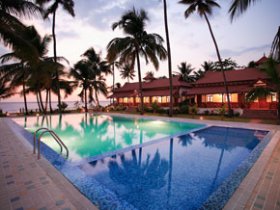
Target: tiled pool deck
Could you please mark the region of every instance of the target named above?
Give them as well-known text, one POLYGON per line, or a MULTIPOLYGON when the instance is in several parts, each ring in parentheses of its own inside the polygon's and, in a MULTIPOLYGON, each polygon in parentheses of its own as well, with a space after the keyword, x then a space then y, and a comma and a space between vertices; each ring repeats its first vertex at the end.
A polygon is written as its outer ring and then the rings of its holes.
MULTIPOLYGON (((0 118, 0 209, 7 210, 11 209, 14 210, 35 210, 39 209, 43 210, 54 209, 98 209, 74 187, 45 159, 37 160, 36 156, 32 154, 32 147, 20 135, 16 134, 10 126, 9 119, 0 118)), ((265 149, 262 154, 227 204, 224 209, 280 209, 280 126, 269 125, 212 121, 200 121, 188 119, 188 121, 204 123, 211 125, 263 129, 273 130, 275 134, 265 149)), ((177 120, 184 121, 182 118, 177 120)))

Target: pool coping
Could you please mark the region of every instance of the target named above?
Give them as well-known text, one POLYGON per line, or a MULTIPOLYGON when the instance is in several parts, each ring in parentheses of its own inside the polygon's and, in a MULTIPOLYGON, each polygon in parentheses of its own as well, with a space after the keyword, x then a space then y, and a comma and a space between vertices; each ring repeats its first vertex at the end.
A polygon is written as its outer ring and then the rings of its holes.
MULTIPOLYGON (((231 127, 235 127, 251 129, 267 130, 272 131, 278 130, 280 126, 274 125, 263 124, 245 123, 227 122, 221 121, 201 120, 188 119, 176 118, 171 118, 155 116, 140 116, 128 114, 107 113, 97 113, 95 114, 107 115, 120 116, 124 117, 143 118, 155 120, 162 120, 169 121, 184 122, 200 124, 206 124, 208 128, 208 126, 214 126, 231 127)), ((240 187, 243 183, 246 178, 247 180, 247 176, 249 176, 251 172, 255 167, 256 163, 261 159, 262 159, 264 153, 269 156, 269 154, 271 155, 273 150, 273 146, 268 146, 272 144, 269 141, 267 146, 266 144, 265 150, 261 153, 259 158, 258 158, 257 162, 254 163, 253 167, 249 172, 246 177, 240 185, 240 187)), ((274 139, 273 143, 277 140, 275 136, 277 134, 275 133, 274 133, 271 140, 274 139)), ((253 179, 255 180, 255 184, 252 184, 252 182, 250 182, 250 186, 255 186, 257 183, 257 179, 253 179)), ((260 173, 262 171, 258 170, 259 174, 260 173)), ((269 157, 265 159, 268 161, 269 157)), ((198 130, 203 129, 202 127, 198 130)), ((227 201, 230 202, 231 199, 227 201)), ((265 167, 265 163, 264 166, 262 167, 265 167)))

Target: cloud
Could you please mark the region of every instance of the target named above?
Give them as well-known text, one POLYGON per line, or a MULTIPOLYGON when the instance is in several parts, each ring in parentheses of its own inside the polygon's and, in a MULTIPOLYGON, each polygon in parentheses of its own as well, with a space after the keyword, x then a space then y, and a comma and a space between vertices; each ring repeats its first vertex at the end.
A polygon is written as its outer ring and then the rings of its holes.
MULTIPOLYGON (((270 48, 270 44, 266 44, 262 45, 254 47, 249 47, 238 50, 223 49, 220 51, 221 55, 225 58, 229 57, 233 57, 240 56, 246 53, 255 52, 263 53, 268 52, 270 48)), ((210 56, 214 58, 216 58, 216 54, 212 53, 210 56)))
POLYGON ((75 7, 76 15, 77 13, 77 18, 81 18, 84 22, 98 28, 98 29, 103 30, 110 29, 113 22, 117 21, 121 16, 124 12, 130 9, 134 6, 137 9, 143 8, 148 11, 148 12, 151 17, 156 16, 157 12, 154 9, 161 5, 161 0, 132 0, 134 1, 129 0, 109 1, 99 0, 91 1, 81 0, 75 7))

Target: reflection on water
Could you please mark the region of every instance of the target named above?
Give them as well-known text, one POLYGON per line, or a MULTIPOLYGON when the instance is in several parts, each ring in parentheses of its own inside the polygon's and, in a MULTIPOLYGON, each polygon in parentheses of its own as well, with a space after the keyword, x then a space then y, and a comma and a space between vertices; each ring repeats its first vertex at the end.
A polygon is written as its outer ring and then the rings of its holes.
POLYGON ((217 188, 236 168, 249 154, 251 151, 260 141, 254 134, 253 130, 227 128, 215 127, 211 127, 191 134, 146 146, 109 158, 105 158, 100 161, 96 161, 92 164, 93 170, 92 176, 106 187, 115 193, 120 200, 124 200, 138 209, 198 209, 217 188))
MULTIPOLYGON (((34 131, 41 127, 47 127, 53 130, 63 141, 70 150, 70 159, 75 160, 86 157, 90 157, 121 149, 133 145, 141 144, 145 142, 165 137, 179 133, 188 131, 192 129, 202 127, 203 125, 176 122, 158 121, 143 119, 119 117, 119 116, 98 115, 86 114, 73 114, 69 115, 53 115, 39 116, 13 119, 30 131, 34 131)), ((56 151, 59 152, 59 146, 52 140, 50 136, 45 135, 43 141, 56 151)))

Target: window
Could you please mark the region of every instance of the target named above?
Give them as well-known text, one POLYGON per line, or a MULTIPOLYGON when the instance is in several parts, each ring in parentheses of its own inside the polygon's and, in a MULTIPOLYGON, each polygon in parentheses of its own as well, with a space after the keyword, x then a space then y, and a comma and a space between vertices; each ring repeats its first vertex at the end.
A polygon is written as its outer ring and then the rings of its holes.
POLYGON ((213 102, 213 95, 207 95, 206 98, 207 98, 206 102, 213 102))
POLYGON ((276 93, 272 93, 271 96, 271 98, 272 102, 276 102, 277 101, 277 97, 276 93))
POLYGON ((136 103, 140 103, 140 97, 136 97, 136 103))
POLYGON ((144 97, 144 101, 143 99, 144 103, 150 103, 150 98, 148 97, 144 97))

